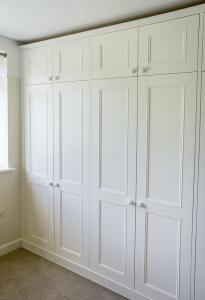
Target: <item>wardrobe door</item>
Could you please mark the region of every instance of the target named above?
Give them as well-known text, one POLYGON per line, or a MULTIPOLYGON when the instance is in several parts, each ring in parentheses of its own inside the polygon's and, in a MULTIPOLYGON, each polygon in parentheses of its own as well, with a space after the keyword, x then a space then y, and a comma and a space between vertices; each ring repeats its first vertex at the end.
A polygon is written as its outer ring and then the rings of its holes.
POLYGON ((135 198, 136 174, 136 139, 137 95, 137 80, 134 78, 127 78, 123 79, 116 79, 92 81, 92 122, 93 144, 92 152, 93 160, 92 167, 93 169, 92 180, 92 266, 93 270, 111 279, 128 287, 133 288, 134 284, 134 254, 135 210, 134 202, 135 198))
POLYGON ((53 189, 52 185, 53 175, 53 115, 52 89, 51 85, 38 85, 34 86, 27 86, 25 89, 25 107, 26 111, 25 134, 25 139, 26 145, 25 149, 26 161, 26 170, 25 187, 26 193, 25 197, 26 213, 26 239, 33 244, 46 250, 53 251, 53 202, 53 189))
POLYGON ((65 81, 78 80, 89 79, 89 38, 86 39, 74 40, 61 44, 56 45, 53 47, 54 55, 54 80, 59 81, 65 81))
POLYGON ((76 263, 86 266, 88 265, 88 213, 89 209, 88 204, 88 178, 89 154, 89 83, 84 81, 72 83, 60 83, 55 85, 54 112, 54 122, 55 126, 54 133, 54 173, 55 189, 54 193, 55 205, 55 251, 57 255, 76 263))
POLYGON ((94 37, 92 41, 92 78, 104 78, 128 76, 137 75, 137 64, 138 42, 138 28, 132 28, 134 29, 123 30, 106 34, 104 34, 94 37))
POLYGON ((47 83, 51 81, 52 79, 52 47, 50 46, 43 46, 45 47, 33 48, 35 49, 25 50, 23 53, 23 58, 24 78, 24 84, 32 84, 47 83))
POLYGON ((143 75, 170 73, 189 72, 197 70, 198 44, 199 16, 197 15, 181 18, 139 27, 139 74, 143 75))
POLYGON ((190 279, 192 220, 194 169, 196 100, 196 74, 186 74, 170 75, 147 77, 139 77, 138 145, 137 178, 136 233, 136 258, 135 262, 136 278, 135 287, 137 291, 154 300, 168 300, 175 299, 186 300, 190 299, 190 279))
POLYGON ((204 232, 205 224, 205 199, 204 201, 205 195, 205 73, 203 73, 202 82, 202 94, 201 117, 201 124, 200 147, 199 171, 199 179, 198 200, 197 223, 197 228, 196 251, 196 268, 195 289, 195 300, 204 300, 205 294, 205 261, 204 257, 205 251, 205 236, 204 232))

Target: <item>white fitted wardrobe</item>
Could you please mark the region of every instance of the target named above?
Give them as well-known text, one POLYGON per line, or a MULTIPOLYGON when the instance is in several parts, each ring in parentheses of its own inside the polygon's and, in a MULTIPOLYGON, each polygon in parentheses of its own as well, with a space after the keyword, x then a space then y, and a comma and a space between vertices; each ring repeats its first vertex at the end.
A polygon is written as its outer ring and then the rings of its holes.
POLYGON ((195 264, 195 245, 197 250, 196 232, 200 233, 204 206, 197 215, 197 206, 203 205, 204 187, 199 185, 199 204, 197 187, 200 178, 204 178, 204 164, 199 159, 199 146, 204 147, 200 140, 200 120, 203 19, 204 4, 190 8, 166 14, 32 44, 22 46, 23 104, 23 179, 22 183, 23 197, 23 247, 35 252, 63 266, 111 289, 131 299, 142 300, 200 300, 205 299, 202 289, 203 283, 197 290, 194 279, 201 274, 200 268, 201 262, 195 264))

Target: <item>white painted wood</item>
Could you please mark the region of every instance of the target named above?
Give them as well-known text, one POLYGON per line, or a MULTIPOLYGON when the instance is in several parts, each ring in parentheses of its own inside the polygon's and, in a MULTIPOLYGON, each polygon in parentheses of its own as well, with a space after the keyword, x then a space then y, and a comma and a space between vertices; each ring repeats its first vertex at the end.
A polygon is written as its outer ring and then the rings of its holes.
POLYGON ((54 55, 54 81, 61 81, 80 80, 89 79, 89 39, 79 39, 81 40, 69 41, 66 43, 57 45, 53 47, 54 55))
POLYGON ((35 85, 25 87, 26 125, 26 195, 26 219, 27 229, 26 238, 34 244, 48 250, 53 250, 53 227, 54 223, 53 216, 53 187, 48 183, 52 183, 53 173, 53 138, 52 134, 53 128, 53 111, 52 88, 50 85, 35 85))
POLYGON ((190 285, 191 293, 191 300, 195 300, 195 278, 196 257, 196 249, 197 227, 197 216, 198 196, 199 174, 199 167, 200 145, 200 130, 201 122, 200 124, 201 104, 201 99, 202 77, 202 69, 203 47, 203 33, 204 29, 203 22, 203 13, 202 10, 200 14, 199 37, 199 41, 198 62, 197 85, 197 111, 196 126, 195 133, 196 131, 195 153, 195 173, 194 188, 193 192, 194 198, 193 213, 192 218, 193 216, 192 237, 192 257, 191 280, 191 287, 190 285))
POLYGON ((200 146, 199 174, 199 179, 198 200, 197 223, 197 229, 196 252, 196 266, 195 289, 195 300, 203 300, 205 293, 205 284, 204 286, 205 278, 205 271, 204 273, 205 265, 204 257, 205 249, 204 223, 205 207, 204 197, 205 193, 205 184, 204 186, 205 178, 205 73, 203 73, 202 82, 202 98, 201 123, 200 146))
POLYGON ((137 76, 137 64, 138 42, 138 31, 137 27, 132 29, 129 29, 97 36, 93 38, 92 43, 92 78, 108 78, 112 77, 133 76, 137 76))
POLYGON ((55 250, 58 255, 85 266, 88 265, 88 185, 89 149, 89 83, 85 81, 72 83, 60 83, 55 85, 54 106, 54 121, 55 125, 54 132, 54 151, 55 155, 54 172, 54 182, 60 185, 55 188, 55 250))
MULTIPOLYGON (((134 208, 135 194, 135 174, 136 136, 134 122, 137 117, 136 108, 136 78, 127 78, 93 81, 93 115, 92 119, 93 143, 92 152, 88 150, 89 145, 88 122, 89 115, 88 82, 56 83, 60 81, 70 81, 89 79, 89 55, 91 60, 93 78, 137 76, 135 69, 133 74, 130 65, 137 66, 138 30, 135 26, 140 25, 139 46, 147 56, 146 48, 141 43, 141 35, 151 36, 152 44, 151 58, 155 59, 150 68, 139 75, 166 73, 191 72, 197 70, 198 24, 198 16, 189 16, 201 12, 204 5, 179 11, 81 33, 25 46, 24 72, 24 84, 49 83, 48 77, 61 75, 56 81, 54 95, 50 85, 25 87, 26 111, 32 106, 32 114, 35 125, 31 131, 30 115, 27 113, 26 134, 27 173, 26 178, 26 244, 31 244, 31 249, 40 249, 39 254, 54 257, 56 262, 84 275, 84 270, 92 273, 93 280, 102 284, 106 282, 107 287, 138 299, 168 300, 172 299, 189 300, 190 257, 193 183, 193 165, 195 97, 195 75, 189 74, 141 77, 139 97, 139 142, 137 196, 136 213, 134 208), (55 190, 56 255, 52 252, 54 248, 53 217, 53 187, 48 187, 48 183, 53 181, 53 158, 51 163, 53 145, 55 149, 55 183, 61 184, 55 190), (93 177, 92 212, 88 205, 88 173, 88 156, 93 158, 93 177), (148 195, 143 200, 146 172, 145 164, 147 147, 151 155, 147 165, 149 172, 147 177, 148 195), (134 281, 134 248, 135 212, 137 222, 135 291, 133 291, 134 281), (90 239, 92 247, 89 257, 91 261, 91 267, 88 263, 88 216, 92 217, 91 223, 92 233, 90 239), (148 95, 157 100, 149 113, 145 110, 148 95), (55 95, 55 143, 53 144, 53 133, 52 99, 55 95), (185 45, 187 50, 186 59, 182 61, 183 31, 187 38, 185 45), (179 121, 183 118, 183 91, 185 96, 184 104, 184 132, 180 131, 179 121), (99 68, 99 49, 100 45, 104 56, 102 68, 99 68), (147 135, 145 122, 147 118, 154 121, 147 135), (80 103, 78 90, 83 90, 83 107, 80 103), (63 138, 63 130, 59 130, 63 115, 65 120, 62 124, 66 131, 63 138), (89 54, 88 37, 91 37, 92 50, 89 54), (184 149, 179 149, 180 141, 184 140, 184 149), (127 119, 127 102, 130 102, 129 115, 127 119), (79 142, 83 131, 83 148, 79 142), (57 114, 65 98, 62 112, 57 114), (45 130, 47 116, 50 127, 45 130), (85 58, 80 60, 80 48, 85 58), (145 270, 147 274, 147 284, 144 283, 145 270), (126 63, 126 48, 128 54, 129 64, 126 63), (182 228, 181 236, 178 235, 180 223, 182 228), (180 271, 175 266, 179 259, 180 271), (48 136, 47 145, 43 136, 48 136), (180 255, 174 250, 181 249, 180 255), (179 186, 182 192, 180 199, 179 186), (143 202, 147 205, 144 211, 143 202), (179 177, 179 169, 183 171, 179 177), (31 63, 26 63, 31 57, 31 63), (128 159, 126 164, 125 154, 128 159)), ((196 297, 203 296, 200 280, 204 280, 200 268, 203 264, 197 259, 196 297)), ((198 227, 203 228, 202 212, 199 213, 198 227)), ((197 250, 200 254, 204 247, 197 240, 197 250)), ((200 181, 200 198, 205 194, 200 181)))
POLYGON ((190 299, 190 288, 191 249, 192 217, 194 174, 196 99, 196 74, 177 74, 139 78, 138 133, 137 187, 137 201, 143 202, 144 208, 136 208, 136 224, 135 289, 153 300, 168 300, 175 299, 186 300, 190 299))
POLYGON ((27 250, 40 256, 46 259, 55 263, 56 263, 55 259, 55 255, 54 251, 50 251, 41 247, 36 245, 29 241, 24 239, 22 239, 22 248, 27 250))
POLYGON ((135 209, 133 202, 135 198, 135 177, 136 136, 137 79, 133 78, 102 80, 92 82, 92 105, 93 157, 93 162, 92 166, 93 170, 92 181, 93 196, 92 203, 93 207, 92 212, 92 268, 97 272, 109 278, 130 288, 134 287, 134 239, 135 209))
POLYGON ((23 59, 24 79, 24 84, 32 84, 47 83, 51 81, 52 81, 53 72, 52 71, 52 48, 49 46, 43 46, 45 47, 41 47, 24 51, 23 59))
POLYGON ((197 70, 198 45, 199 15, 189 16, 190 17, 180 18, 140 27, 139 30, 139 75, 163 74, 166 73, 192 72, 197 70))
POLYGON ((0 256, 2 256, 6 254, 16 250, 20 248, 21 248, 22 243, 21 239, 17 239, 15 240, 10 242, 2 245, 0 247, 0 256))

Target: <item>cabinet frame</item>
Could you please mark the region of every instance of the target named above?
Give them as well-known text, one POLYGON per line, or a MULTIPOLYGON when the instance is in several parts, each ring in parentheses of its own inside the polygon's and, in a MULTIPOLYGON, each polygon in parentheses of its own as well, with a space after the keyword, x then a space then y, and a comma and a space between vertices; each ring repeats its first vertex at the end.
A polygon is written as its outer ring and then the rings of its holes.
MULTIPOLYGON (((205 4, 202 4, 181 10, 171 12, 125 23, 97 29, 68 36, 53 39, 21 46, 19 47, 22 51, 22 58, 24 50, 33 49, 43 46, 53 46, 59 43, 63 43, 67 41, 70 41, 81 38, 87 38, 91 39, 93 36, 97 35, 136 27, 170 20, 197 14, 200 15, 199 45, 198 62, 198 87, 197 85, 198 117, 200 112, 201 75, 202 64, 202 35, 203 31, 202 27, 203 25, 202 18, 204 18, 205 8, 205 4)), ((22 210, 23 220, 22 225, 23 229, 23 247, 28 249, 50 259, 55 262, 96 282, 114 291, 132 299, 147 300, 144 296, 117 283, 106 279, 89 269, 82 268, 68 261, 57 258, 54 253, 50 253, 35 246, 30 244, 26 239, 25 234, 26 227, 25 224, 25 189, 23 181, 25 180, 25 161, 24 157, 25 123, 23 119, 22 124, 23 139, 22 140, 22 179, 22 210)), ((197 213, 197 181, 198 163, 199 141, 199 132, 200 122, 197 118, 196 134, 197 132, 196 143, 196 168, 195 172, 196 176, 194 192, 195 197, 193 213, 193 247, 192 245, 193 253, 193 257, 192 274, 191 299, 194 300, 194 269, 195 265, 194 261, 195 249, 196 219, 197 213)), ((22 96, 22 106, 24 106, 24 101, 22 96)), ((22 83, 22 91, 24 88, 24 83, 22 83)), ((22 72, 22 78, 24 77, 23 70, 22 72)), ((21 108, 24 112, 24 107, 21 108)))

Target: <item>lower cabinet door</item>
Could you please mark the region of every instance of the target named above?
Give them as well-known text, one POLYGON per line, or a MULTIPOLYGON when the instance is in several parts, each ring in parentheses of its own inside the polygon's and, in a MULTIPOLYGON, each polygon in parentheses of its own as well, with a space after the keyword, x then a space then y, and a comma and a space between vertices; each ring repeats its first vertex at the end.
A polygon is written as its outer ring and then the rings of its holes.
POLYGON ((88 183, 89 161, 89 82, 69 82, 56 84, 54 88, 54 167, 54 190, 55 212, 55 251, 57 255, 76 263, 84 266, 88 266, 88 213, 89 209, 88 204, 88 183))
POLYGON ((135 173, 136 167, 136 141, 137 95, 137 79, 133 78, 124 78, 122 79, 117 79, 97 80, 92 82, 92 168, 93 172, 92 177, 92 269, 104 276, 127 287, 134 288, 134 254, 135 220, 135 206, 134 206, 136 179, 135 173))
POLYGON ((136 219, 136 245, 135 274, 135 289, 149 299, 158 300, 172 300, 170 299, 190 300, 191 243, 192 226, 193 191, 194 177, 196 98, 196 73, 188 74, 168 75, 139 78, 138 93, 139 97, 138 112, 138 148, 137 171, 137 196, 136 219))
POLYGON ((44 84, 46 85, 27 86, 25 89, 25 149, 26 159, 25 164, 26 168, 25 185, 25 195, 24 199, 25 209, 25 239, 36 246, 48 251, 54 251, 53 204, 53 189, 52 185, 53 175, 53 113, 52 86, 44 84))

